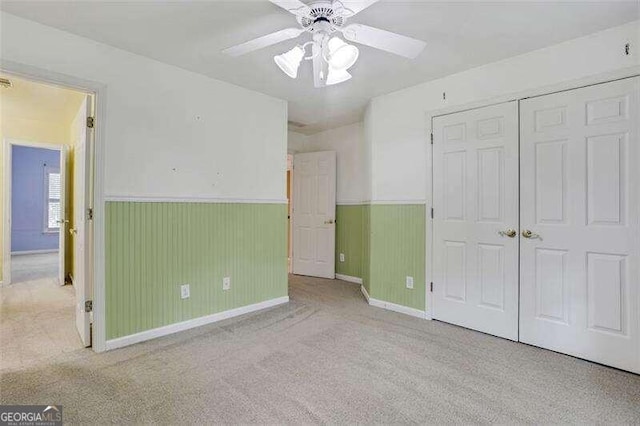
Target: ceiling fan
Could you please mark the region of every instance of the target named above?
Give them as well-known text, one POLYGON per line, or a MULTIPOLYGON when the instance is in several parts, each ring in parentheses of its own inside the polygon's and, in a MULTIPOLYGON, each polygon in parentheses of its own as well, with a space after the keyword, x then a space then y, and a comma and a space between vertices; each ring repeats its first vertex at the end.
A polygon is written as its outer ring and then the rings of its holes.
POLYGON ((284 29, 223 50, 223 53, 236 57, 288 40, 296 38, 305 32, 312 35, 312 40, 297 46, 284 53, 274 57, 275 62, 285 74, 292 78, 297 78, 299 65, 304 60, 313 60, 314 87, 321 87, 341 83, 351 79, 351 74, 347 71, 358 60, 359 52, 357 47, 346 42, 334 33, 341 33, 344 39, 379 49, 411 59, 416 58, 425 47, 425 42, 384 30, 357 23, 347 24, 347 20, 380 0, 321 0, 312 2, 308 5, 298 0, 268 0, 272 3, 286 10, 296 16, 299 27, 284 29), (310 55, 306 56, 306 48, 311 46, 310 55))

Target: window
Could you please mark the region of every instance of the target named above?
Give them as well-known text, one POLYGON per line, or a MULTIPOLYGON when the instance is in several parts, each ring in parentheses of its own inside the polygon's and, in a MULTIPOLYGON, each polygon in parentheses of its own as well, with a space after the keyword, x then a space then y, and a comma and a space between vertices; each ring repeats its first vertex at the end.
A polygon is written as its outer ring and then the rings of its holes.
POLYGON ((60 228, 61 212, 61 177, 59 169, 49 168, 45 168, 45 204, 44 208, 45 226, 45 232, 58 232, 60 228))

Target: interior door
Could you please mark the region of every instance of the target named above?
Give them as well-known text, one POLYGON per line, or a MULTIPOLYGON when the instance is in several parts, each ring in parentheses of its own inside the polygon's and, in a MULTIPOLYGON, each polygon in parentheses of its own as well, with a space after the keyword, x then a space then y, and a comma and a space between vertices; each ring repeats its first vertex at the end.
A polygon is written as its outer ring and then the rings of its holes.
POLYGON ((68 224, 66 207, 67 187, 66 166, 67 168, 67 150, 66 146, 62 146, 60 150, 60 183, 60 217, 58 221, 59 227, 59 265, 58 269, 59 275, 59 285, 65 285, 66 272, 65 258, 66 260, 66 240, 68 228, 67 224, 68 224))
POLYGON ((513 340, 518 340, 518 151, 518 102, 511 102, 433 118, 433 192, 434 196, 433 243, 433 318, 513 340))
POLYGON ((91 116, 91 99, 88 95, 83 102, 76 118, 76 134, 74 152, 74 219, 72 232, 74 241, 73 283, 76 297, 76 326, 82 341, 87 346, 91 346, 90 325, 90 310, 86 309, 85 302, 91 299, 91 272, 90 267, 91 251, 91 229, 89 225, 88 212, 91 207, 91 153, 92 129, 87 126, 87 117, 91 116))
POLYGON ((293 183, 294 187, 293 204, 293 274, 304 275, 335 279, 335 217, 336 195, 336 153, 332 151, 298 154, 294 156, 293 183))
POLYGON ((640 232, 639 217, 640 189, 639 178, 640 152, 638 128, 640 122, 639 101, 640 79, 634 78, 523 100, 521 104, 521 221, 524 236, 521 240, 521 302, 520 335, 523 342, 640 373, 640 275, 639 266, 640 232))

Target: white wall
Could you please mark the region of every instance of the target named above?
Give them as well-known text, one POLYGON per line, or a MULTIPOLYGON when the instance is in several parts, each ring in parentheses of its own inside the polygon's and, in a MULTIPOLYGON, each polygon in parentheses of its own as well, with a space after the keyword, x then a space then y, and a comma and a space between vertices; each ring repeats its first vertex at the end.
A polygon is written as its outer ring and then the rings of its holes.
POLYGON ((229 198, 251 200, 285 200, 287 117, 286 102, 197 74, 1 12, 0 53, 1 59, 60 73, 106 85, 106 134, 105 193, 107 197, 133 196, 138 197, 172 197, 229 198))
POLYGON ((328 130, 307 136, 295 132, 289 131, 289 152, 296 153, 323 151, 336 151, 337 161, 337 187, 336 198, 338 204, 346 204, 361 203, 369 199, 367 189, 369 185, 368 164, 366 153, 363 123, 361 122, 328 130))
POLYGON ((498 62, 476 68, 373 99, 368 108, 365 120, 367 146, 371 146, 372 201, 407 201, 424 202, 426 195, 428 134, 431 128, 426 116, 430 112, 520 93, 524 91, 547 87, 616 71, 636 70, 640 63, 640 20, 635 22, 498 62), (625 57, 624 44, 631 42, 632 54, 625 57), (446 102, 441 98, 446 91, 446 102))
POLYGON ((294 154, 297 152, 304 152, 306 148, 308 140, 309 140, 309 136, 299 133, 292 131, 288 131, 288 151, 290 154, 294 154))

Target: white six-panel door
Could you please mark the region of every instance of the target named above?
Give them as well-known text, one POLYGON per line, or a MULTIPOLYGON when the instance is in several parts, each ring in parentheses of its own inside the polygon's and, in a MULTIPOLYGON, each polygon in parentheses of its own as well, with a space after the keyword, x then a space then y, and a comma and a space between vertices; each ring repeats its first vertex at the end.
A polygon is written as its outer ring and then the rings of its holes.
POLYGON ((433 152, 434 235, 433 240, 433 318, 514 340, 518 339, 518 135, 517 121, 518 106, 516 101, 433 118, 434 147, 433 152))
POLYGON ((639 260, 640 240, 639 211, 640 197, 639 94, 639 78, 634 78, 529 99, 521 101, 521 225, 525 237, 521 238, 521 293, 520 338, 523 342, 640 373, 640 281, 639 260))
POLYGON ((332 151, 298 154, 294 155, 293 184, 293 274, 329 278, 335 278, 335 219, 336 197, 336 153, 332 151))
POLYGON ((433 224, 433 318, 640 373, 640 171, 640 80, 638 77, 527 99, 520 102, 519 155, 518 150, 518 109, 514 102, 433 118, 433 201, 435 209, 433 224), (509 227, 518 230, 518 235, 508 239, 506 232, 509 227))

